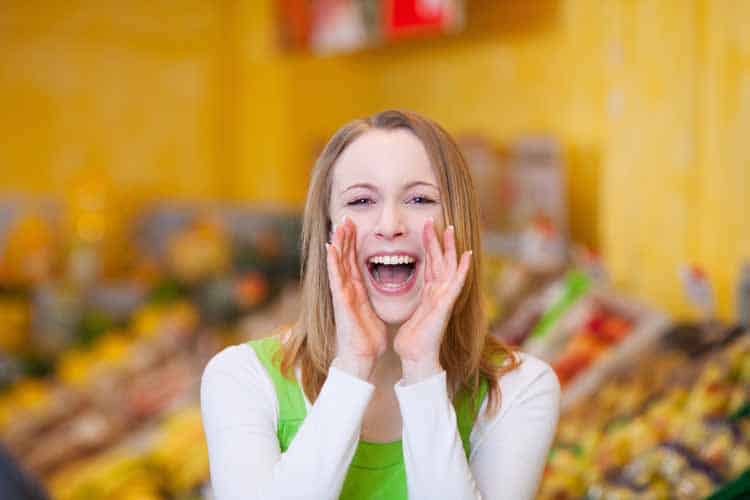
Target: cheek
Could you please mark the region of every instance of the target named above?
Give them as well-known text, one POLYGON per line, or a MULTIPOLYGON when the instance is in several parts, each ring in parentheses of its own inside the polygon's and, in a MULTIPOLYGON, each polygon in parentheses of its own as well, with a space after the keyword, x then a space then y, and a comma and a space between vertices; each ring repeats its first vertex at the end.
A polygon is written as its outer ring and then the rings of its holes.
POLYGON ((377 221, 377 217, 371 211, 363 212, 365 211, 357 213, 348 213, 347 215, 351 218, 355 225, 357 230, 357 242, 359 246, 363 242, 367 235, 373 231, 377 221))
POLYGON ((409 220, 409 225, 412 231, 419 236, 419 240, 421 241, 421 237, 424 226, 430 217, 434 222, 434 226, 436 234, 440 235, 443 230, 444 230, 445 226, 441 209, 438 207, 434 210, 426 211, 422 213, 412 215, 409 220))

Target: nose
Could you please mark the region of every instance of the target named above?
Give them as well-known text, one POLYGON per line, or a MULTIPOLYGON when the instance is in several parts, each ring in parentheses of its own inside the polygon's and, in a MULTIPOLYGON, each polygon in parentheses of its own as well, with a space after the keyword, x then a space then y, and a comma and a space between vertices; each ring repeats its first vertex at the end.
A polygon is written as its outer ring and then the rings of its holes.
POLYGON ((407 232, 399 205, 392 203, 384 203, 379 215, 374 232, 377 238, 390 240, 400 236, 404 236, 407 232))

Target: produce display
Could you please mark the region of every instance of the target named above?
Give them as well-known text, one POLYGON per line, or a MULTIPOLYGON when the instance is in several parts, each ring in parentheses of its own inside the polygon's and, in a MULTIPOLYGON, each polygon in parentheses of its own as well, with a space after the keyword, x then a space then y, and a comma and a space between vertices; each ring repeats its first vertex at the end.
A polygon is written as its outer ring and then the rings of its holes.
MULTIPOLYGON (((294 320, 297 312, 298 218, 290 214, 271 214, 235 207, 159 206, 131 221, 137 252, 118 262, 116 255, 102 255, 106 248, 74 235, 74 243, 62 246, 56 219, 27 213, 25 205, 14 211, 5 226, 8 236, 0 239, 0 255, 11 255, 21 271, 5 268, 0 275, 0 326, 4 332, 0 353, 0 439, 27 471, 40 478, 53 498, 70 499, 109 498, 189 499, 207 496, 208 465, 198 403, 200 376, 209 358, 224 346, 270 334, 294 320), (23 260, 28 257, 40 262, 37 268, 23 260)), ((84 206, 73 211, 88 220, 84 206)))
POLYGON ((662 499, 697 499, 706 497, 750 468, 750 364, 750 335, 741 328, 725 330, 720 342, 714 341, 708 353, 697 353, 695 349, 685 349, 685 339, 678 340, 684 345, 664 344, 649 355, 633 361, 617 378, 605 384, 590 398, 579 403, 562 417, 540 494, 542 499, 604 499, 637 498, 662 499))

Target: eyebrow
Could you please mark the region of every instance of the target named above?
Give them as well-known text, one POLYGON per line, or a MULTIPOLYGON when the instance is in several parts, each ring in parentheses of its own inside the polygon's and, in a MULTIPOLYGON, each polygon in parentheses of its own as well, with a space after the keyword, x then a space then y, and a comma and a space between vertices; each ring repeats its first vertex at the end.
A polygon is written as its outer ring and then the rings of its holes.
MULTIPOLYGON (((352 185, 351 185, 340 192, 340 196, 352 189, 359 188, 364 188, 373 190, 377 190, 373 184, 367 183, 357 183, 352 185)), ((431 183, 423 181, 412 181, 405 186, 404 189, 407 190, 419 185, 426 186, 436 189, 439 194, 440 190, 436 185, 431 183)))
POLYGON ((375 186, 373 184, 367 183, 357 183, 352 185, 351 185, 340 192, 340 194, 343 194, 350 190, 357 188, 364 188, 369 189, 376 190, 375 186))
POLYGON ((435 189, 439 192, 440 191, 439 187, 431 183, 430 183, 423 181, 415 181, 411 182, 405 186, 406 189, 410 189, 413 187, 421 185, 424 186, 431 187, 435 189))

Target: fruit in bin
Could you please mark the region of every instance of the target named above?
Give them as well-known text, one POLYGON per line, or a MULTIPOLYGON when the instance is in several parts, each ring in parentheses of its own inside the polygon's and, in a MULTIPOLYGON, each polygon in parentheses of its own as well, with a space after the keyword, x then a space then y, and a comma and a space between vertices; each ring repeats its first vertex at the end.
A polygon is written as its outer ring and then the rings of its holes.
POLYGON ((654 449, 650 449, 644 453, 636 454, 635 458, 623 468, 623 476, 628 479, 631 483, 639 488, 643 488, 656 479, 658 472, 659 461, 654 449))
POLYGON ((714 436, 707 442, 705 442, 699 454, 701 458, 717 470, 724 470, 728 466, 729 454, 733 446, 734 438, 727 427, 714 436))
POLYGON ((0 269, 0 273, 6 282, 12 285, 21 285, 38 284, 46 281, 53 276, 59 263, 59 247, 58 236, 50 221, 38 214, 33 213, 21 218, 11 228, 7 235, 7 242, 5 246, 4 259, 0 259, 0 265, 5 269, 0 269))
POLYGON ((590 364, 606 347, 600 340, 583 332, 579 332, 571 340, 564 350, 552 364, 560 380, 561 385, 565 385, 579 373, 589 366, 590 364))
POLYGON ((161 435, 154 447, 149 459, 153 467, 158 470, 164 479, 166 488, 173 494, 188 491, 208 480, 209 472, 208 453, 201 422, 200 410, 196 407, 190 407, 169 417, 161 426, 161 435))
POLYGON ((677 485, 674 497, 678 500, 688 500, 696 498, 706 498, 715 490, 716 486, 707 475, 697 471, 692 470, 683 477, 677 485))
POLYGON ((571 500, 580 498, 583 488, 579 477, 565 472, 556 471, 545 476, 543 486, 539 496, 540 500, 571 500))
POLYGON ((618 315, 609 312, 599 307, 592 315, 586 325, 585 329, 593 335, 607 343, 615 344, 622 340, 630 331, 632 327, 631 323, 626 319, 618 315))
POLYGON ((184 357, 177 357, 141 375, 130 381, 126 390, 125 401, 127 412, 130 417, 137 419, 148 417, 158 413, 185 393, 191 379, 191 371, 184 357))
POLYGON ((670 433, 676 428, 675 423, 679 414, 682 410, 688 392, 682 388, 676 388, 671 391, 665 396, 650 407, 648 411, 649 422, 655 433, 661 439, 670 439, 670 433))
POLYGON ((49 384, 44 381, 29 378, 17 383, 14 388, 15 398, 18 406, 24 409, 35 409, 44 406, 49 400, 51 394, 49 384))
POLYGON ((597 332, 602 338, 611 343, 617 343, 623 339, 631 330, 631 325, 627 320, 618 317, 610 316, 604 320, 599 331, 597 332))
POLYGON ((49 384, 44 381, 32 378, 26 378, 17 382, 3 393, 0 397, 0 431, 2 431, 19 415, 35 411, 39 411, 49 404, 52 398, 52 392, 49 384))
POLYGON ((596 454, 596 465, 600 470, 605 471, 621 467, 629 461, 631 457, 631 441, 626 431, 621 428, 606 436, 603 440, 596 454))
POLYGON ((220 274, 224 272, 229 268, 231 260, 231 245, 224 229, 219 221, 204 219, 196 222, 183 232, 177 235, 169 242, 168 259, 172 272, 182 281, 189 283, 195 283, 220 274))
POLYGON ((656 452, 660 465, 660 474, 668 481, 673 484, 679 482, 681 477, 683 477, 690 466, 685 456, 670 448, 665 446, 660 446, 656 452))
POLYGON ((194 306, 185 300, 166 304, 150 304, 145 306, 134 315, 133 322, 133 329, 138 337, 148 338, 163 334, 170 334, 179 336, 192 334, 198 323, 198 314, 194 306))
POLYGON ((88 384, 92 378, 102 373, 113 369, 126 360, 132 343, 122 332, 113 331, 102 336, 88 349, 76 348, 66 351, 59 357, 56 372, 58 379, 70 387, 82 387, 88 384))
POLYGON ((75 387, 81 387, 85 385, 92 367, 95 362, 91 352, 78 349, 72 349, 63 353, 59 358, 56 372, 58 379, 68 386, 75 387))
POLYGON ((579 352, 564 355, 559 358, 553 363, 553 367, 559 379, 561 386, 565 386, 579 373, 588 367, 591 361, 591 357, 588 353, 579 352))
POLYGON ((728 406, 731 393, 731 386, 724 379, 726 372, 724 368, 714 363, 709 363, 704 370, 699 380, 696 384, 691 392, 685 411, 696 418, 707 417, 720 417, 724 415, 728 406))
POLYGON ((729 401, 727 405, 727 413, 733 416, 736 412, 741 411, 743 406, 748 400, 748 390, 740 384, 736 384, 730 391, 729 401))
POLYGON ((671 500, 671 489, 669 483, 661 479, 658 479, 649 485, 641 496, 642 500, 671 500))
POLYGON ((0 341, 0 353, 16 353, 20 352, 28 341, 31 328, 31 317, 30 304, 26 299, 0 299, 0 341))
POLYGON ((748 443, 745 443, 737 447, 729 454, 729 477, 737 477, 750 467, 750 450, 748 447, 748 443))
POLYGON ((697 450, 706 442, 709 437, 709 429, 703 420, 699 418, 697 419, 690 418, 684 421, 678 436, 679 436, 678 440, 688 448, 693 450, 697 450))
POLYGON ((131 345, 131 342, 123 331, 109 331, 96 345, 94 350, 96 358, 101 362, 112 365, 116 365, 126 359, 131 345))
POLYGON ((136 454, 126 455, 115 452, 111 452, 69 466, 53 475, 49 483, 51 493, 56 500, 86 500, 96 498, 119 500, 135 498, 142 499, 159 499, 164 497, 160 493, 157 479, 148 469, 143 457, 136 454))
POLYGON ((580 448, 575 445, 563 445, 553 447, 545 470, 543 486, 538 497, 542 499, 570 499, 579 498, 584 491, 585 485, 583 473, 585 466, 580 448))
POLYGON ((269 285, 265 276, 258 272, 248 272, 235 282, 234 291, 235 300, 239 306, 246 309, 251 308, 260 304, 268 297, 269 289, 269 285))

